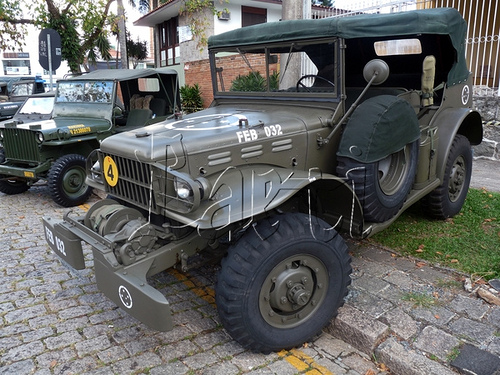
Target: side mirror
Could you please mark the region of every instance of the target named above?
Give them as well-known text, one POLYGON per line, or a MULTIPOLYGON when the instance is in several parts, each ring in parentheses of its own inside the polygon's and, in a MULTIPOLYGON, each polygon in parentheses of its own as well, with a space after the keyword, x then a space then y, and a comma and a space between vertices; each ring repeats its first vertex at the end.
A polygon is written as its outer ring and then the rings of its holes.
POLYGON ((389 76, 390 70, 388 64, 384 61, 380 59, 373 59, 366 64, 363 70, 364 79, 374 85, 378 85, 385 82, 389 76))

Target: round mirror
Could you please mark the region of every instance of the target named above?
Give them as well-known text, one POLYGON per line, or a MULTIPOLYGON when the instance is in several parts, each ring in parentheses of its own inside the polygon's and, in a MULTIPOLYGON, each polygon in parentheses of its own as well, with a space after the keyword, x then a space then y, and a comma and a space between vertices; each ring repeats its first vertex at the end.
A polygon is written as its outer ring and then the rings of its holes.
POLYGON ((377 85, 381 84, 386 81, 388 77, 390 72, 389 67, 386 62, 380 59, 373 59, 366 64, 363 70, 364 79, 368 82, 371 80, 374 74, 377 74, 375 79, 373 80, 372 84, 377 85))

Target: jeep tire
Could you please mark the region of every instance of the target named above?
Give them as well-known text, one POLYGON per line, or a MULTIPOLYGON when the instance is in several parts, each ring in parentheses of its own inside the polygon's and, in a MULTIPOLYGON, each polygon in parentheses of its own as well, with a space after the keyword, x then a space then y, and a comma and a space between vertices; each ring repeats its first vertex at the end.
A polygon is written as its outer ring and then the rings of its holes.
POLYGON ((249 349, 265 353, 287 349, 300 345, 316 336, 332 319, 343 302, 350 281, 351 265, 347 247, 342 237, 325 222, 317 218, 303 214, 286 213, 263 220, 249 229, 228 251, 228 255, 223 260, 216 287, 216 302, 220 318, 225 328, 240 344, 249 349))
POLYGON ((366 164, 347 157, 338 157, 337 174, 342 177, 346 177, 349 182, 353 184, 354 190, 363 208, 364 218, 366 222, 383 222, 392 218, 402 207, 410 191, 414 181, 417 169, 419 141, 408 144, 401 150, 392 154, 381 160, 376 162, 366 164))
POLYGON ((26 180, 19 179, 15 177, 10 178, 10 177, 4 175, 0 175, 0 192, 4 193, 8 195, 13 195, 22 193, 26 191, 30 188, 26 180))
POLYGON ((442 184, 421 200, 422 206, 425 212, 430 216, 437 219, 445 219, 454 216, 459 213, 465 201, 470 182, 472 170, 472 154, 470 142, 465 136, 457 134, 454 138, 446 159, 446 165, 442 184))
POLYGON ((86 159, 82 155, 76 154, 70 154, 63 156, 56 160, 49 170, 48 179, 48 185, 50 194, 53 200, 61 206, 68 207, 79 205, 87 201, 92 192, 92 188, 85 183, 86 175, 85 163, 86 159))

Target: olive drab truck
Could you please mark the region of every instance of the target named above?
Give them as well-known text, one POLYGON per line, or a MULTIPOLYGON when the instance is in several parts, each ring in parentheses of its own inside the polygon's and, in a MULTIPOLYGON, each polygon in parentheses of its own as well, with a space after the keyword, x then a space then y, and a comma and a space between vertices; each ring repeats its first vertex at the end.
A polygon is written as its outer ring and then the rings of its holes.
MULTIPOLYGON (((84 203, 92 193, 92 188, 85 183, 86 174, 85 161, 90 152, 99 147, 101 141, 111 135, 159 121, 173 115, 180 103, 177 71, 170 69, 159 68, 134 70, 124 69, 105 69, 71 77, 57 82, 54 105, 51 119, 26 123, 15 121, 8 121, 0 124, 0 192, 7 194, 18 194, 26 192, 37 180, 46 180, 50 195, 55 202, 66 207, 74 206, 84 203)), ((29 82, 21 80, 19 84, 29 82)))
POLYGON ((44 217, 46 239, 56 254, 76 270, 86 267, 81 242, 91 244, 98 288, 121 308, 153 329, 165 331, 173 328, 172 312, 165 296, 146 282, 149 277, 172 267, 187 271, 195 258, 204 254, 209 261, 217 248, 223 255, 215 289, 217 309, 223 326, 241 345, 255 351, 268 352, 297 346, 313 338, 334 318, 349 289, 351 268, 345 237, 365 238, 389 226, 409 206, 419 202, 432 217, 445 218, 458 214, 466 196, 471 175, 471 146, 482 142, 482 118, 472 107, 472 77, 466 65, 464 47, 466 24, 458 12, 450 7, 393 14, 361 15, 351 17, 285 21, 251 26, 211 37, 208 44, 215 101, 206 110, 106 138, 87 160, 87 184, 106 193, 109 198, 95 203, 83 217, 68 213, 62 218, 44 217))

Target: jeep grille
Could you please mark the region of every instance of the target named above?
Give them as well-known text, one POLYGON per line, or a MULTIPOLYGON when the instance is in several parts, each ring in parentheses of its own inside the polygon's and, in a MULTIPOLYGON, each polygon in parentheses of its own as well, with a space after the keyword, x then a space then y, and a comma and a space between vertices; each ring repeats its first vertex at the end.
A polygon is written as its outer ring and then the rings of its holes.
POLYGON ((41 161, 36 137, 37 137, 36 132, 27 129, 11 128, 2 128, 3 136, 3 143, 6 159, 9 159, 19 161, 34 161, 38 162, 41 161))
POLYGON ((100 152, 101 166, 105 156, 110 156, 116 163, 119 172, 119 176, 116 186, 107 185, 109 194, 122 199, 133 202, 137 205, 145 209, 151 208, 156 213, 157 207, 154 194, 150 194, 151 174, 151 169, 150 165, 138 161, 100 152))

